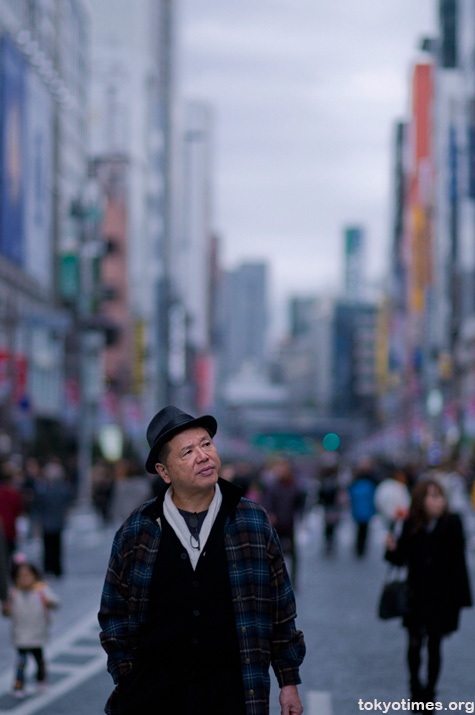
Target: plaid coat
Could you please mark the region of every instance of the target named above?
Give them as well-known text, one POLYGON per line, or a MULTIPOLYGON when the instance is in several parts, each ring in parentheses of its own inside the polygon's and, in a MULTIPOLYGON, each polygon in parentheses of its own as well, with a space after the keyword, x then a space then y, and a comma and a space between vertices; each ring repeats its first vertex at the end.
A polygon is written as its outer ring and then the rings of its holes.
MULTIPOLYGON (((234 498, 238 505, 225 522, 224 537, 240 652, 247 715, 267 715, 269 711, 269 667, 271 664, 280 686, 300 684, 299 667, 305 654, 303 635, 295 626, 296 611, 294 594, 284 562, 278 538, 263 508, 247 499, 241 498, 237 487, 221 479, 219 483, 224 498, 234 498)), ((115 683, 132 668, 135 653, 138 647, 138 630, 147 618, 149 588, 160 541, 163 496, 146 503, 133 512, 118 531, 115 537, 102 595, 99 617, 101 628, 101 642, 108 655, 108 669, 115 683)), ((106 714, 116 715, 118 708, 116 687, 106 706, 106 714)))

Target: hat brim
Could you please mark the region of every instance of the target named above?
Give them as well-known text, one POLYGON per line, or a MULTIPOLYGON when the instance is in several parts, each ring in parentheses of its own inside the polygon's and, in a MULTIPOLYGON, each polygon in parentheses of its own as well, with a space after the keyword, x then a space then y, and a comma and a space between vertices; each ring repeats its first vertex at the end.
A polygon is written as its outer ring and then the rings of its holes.
POLYGON ((161 434, 151 448, 146 461, 146 471, 152 474, 156 473, 155 465, 158 460, 158 455, 163 446, 177 434, 188 429, 199 427, 203 427, 213 438, 217 431, 217 421, 212 415, 206 415, 192 420, 188 420, 181 425, 177 425, 161 434))

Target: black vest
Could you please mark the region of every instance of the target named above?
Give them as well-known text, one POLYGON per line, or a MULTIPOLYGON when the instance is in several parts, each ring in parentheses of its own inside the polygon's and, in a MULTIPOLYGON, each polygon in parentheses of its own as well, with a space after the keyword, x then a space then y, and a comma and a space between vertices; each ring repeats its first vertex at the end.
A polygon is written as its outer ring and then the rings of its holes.
POLYGON ((153 659, 168 665, 188 666, 194 670, 215 670, 217 665, 227 668, 239 665, 239 651, 223 533, 227 510, 223 503, 194 571, 187 552, 166 519, 162 517, 162 536, 151 582, 148 617, 142 633, 141 647, 153 654, 153 659))

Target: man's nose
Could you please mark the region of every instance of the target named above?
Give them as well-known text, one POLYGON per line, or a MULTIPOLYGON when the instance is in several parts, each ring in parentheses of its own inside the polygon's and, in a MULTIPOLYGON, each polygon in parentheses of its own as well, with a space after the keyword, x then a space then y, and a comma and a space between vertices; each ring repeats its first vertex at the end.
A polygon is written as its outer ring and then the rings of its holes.
POLYGON ((201 460, 207 459, 209 456, 205 450, 201 447, 199 445, 197 449, 198 453, 198 458, 201 460))

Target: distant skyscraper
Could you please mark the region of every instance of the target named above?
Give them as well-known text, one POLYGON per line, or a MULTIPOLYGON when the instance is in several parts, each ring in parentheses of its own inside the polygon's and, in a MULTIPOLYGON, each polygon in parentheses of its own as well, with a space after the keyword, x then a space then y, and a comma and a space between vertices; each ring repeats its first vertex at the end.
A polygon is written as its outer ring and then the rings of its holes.
POLYGON ((350 301, 360 301, 364 299, 364 231, 362 227, 346 227, 345 232, 345 298, 350 301))
POLYGON ((187 338, 195 350, 204 351, 209 350, 211 333, 209 303, 211 262, 210 258, 212 234, 211 219, 211 161, 212 113, 210 107, 204 103, 195 101, 186 103, 184 110, 182 145, 182 169, 181 184, 183 188, 181 204, 179 238, 171 247, 172 264, 170 270, 174 285, 186 311, 189 326, 187 338))
POLYGON ((439 17, 441 37, 440 60, 441 67, 445 69, 455 69, 458 65, 458 6, 458 0, 439 0, 439 17))
POLYGON ((156 404, 167 401, 169 352, 170 288, 169 262, 172 227, 172 194, 174 162, 171 118, 173 113, 175 78, 175 18, 176 4, 168 0, 138 0, 131 5, 127 0, 89 0, 92 34, 90 146, 92 157, 98 160, 124 160, 127 164, 127 175, 124 219, 127 223, 126 230, 128 298, 128 311, 133 320, 133 333, 135 337, 135 373, 142 378, 135 382, 135 395, 142 403, 143 414, 147 416, 156 409, 156 404))
POLYGON ((314 296, 309 297, 292 297, 289 302, 290 324, 290 336, 293 338, 310 333, 312 321, 314 319, 317 300, 314 296))
POLYGON ((257 372, 262 372, 265 366, 267 322, 267 266, 263 263, 245 263, 235 270, 228 273, 225 278, 223 308, 223 368, 222 372, 225 377, 230 377, 240 372, 246 366, 257 372))
MULTIPOLYGON (((65 414, 69 407, 65 382, 69 377, 67 365, 70 321, 67 312, 59 309, 62 299, 64 256, 75 240, 75 224, 71 209, 83 187, 87 173, 87 70, 89 47, 89 24, 83 0, 37 0, 33 2, 0 0, 0 420, 0 429, 6 429, 14 439, 21 428, 22 440, 29 441, 41 434, 56 435, 55 428, 66 423, 65 414)), ((78 257, 70 253, 69 273, 77 293, 78 257)), ((48 450, 51 446, 44 441, 41 449, 48 450)))

